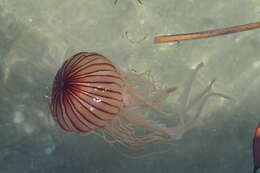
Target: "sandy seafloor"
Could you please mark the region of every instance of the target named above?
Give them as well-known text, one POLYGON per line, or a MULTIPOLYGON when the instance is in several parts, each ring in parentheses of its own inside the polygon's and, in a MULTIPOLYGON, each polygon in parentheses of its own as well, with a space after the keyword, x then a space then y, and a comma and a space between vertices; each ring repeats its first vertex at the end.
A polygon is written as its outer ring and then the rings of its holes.
MULTIPOLYGON (((252 171, 252 139, 255 128, 260 118, 260 75, 260 30, 256 30, 227 36, 208 39, 183 42, 179 46, 166 44, 153 44, 153 38, 157 35, 199 31, 227 26, 249 23, 260 20, 260 2, 256 0, 156 0, 143 0, 143 6, 134 0, 119 0, 115 6, 113 0, 44 0, 0 0, 0 173, 72 173, 173 173, 243 173, 252 171), (155 78, 164 86, 178 86, 180 92, 184 80, 188 78, 192 68, 201 61, 205 64, 196 79, 194 89, 199 90, 208 85, 210 80, 217 78, 214 90, 234 97, 236 102, 224 101, 217 98, 210 100, 204 111, 203 119, 198 126, 171 145, 171 150, 166 153, 153 155, 147 158, 139 159, 129 159, 123 156, 97 136, 80 136, 64 132, 51 121, 46 96, 50 93, 53 77, 65 58, 65 54, 70 48, 90 52, 94 51, 105 55, 123 71, 135 70, 139 72, 150 70, 155 78), (128 33, 129 41, 124 35, 128 33)), ((157 150, 163 150, 163 146, 156 146, 157 150)))

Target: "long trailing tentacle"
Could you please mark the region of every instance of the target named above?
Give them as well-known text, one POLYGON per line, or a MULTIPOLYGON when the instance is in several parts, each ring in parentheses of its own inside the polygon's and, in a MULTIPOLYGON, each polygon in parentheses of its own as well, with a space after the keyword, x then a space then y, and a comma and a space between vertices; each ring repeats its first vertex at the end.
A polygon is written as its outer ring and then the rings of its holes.
MULTIPOLYGON (((100 129, 99 131, 93 132, 94 133, 99 136, 103 139, 109 144, 117 151, 121 153, 123 155, 129 158, 134 158, 134 159, 146 157, 150 156, 154 154, 163 153, 169 151, 169 146, 166 150, 154 151, 147 149, 157 144, 169 144, 169 142, 174 140, 165 135, 157 133, 157 132, 145 129, 141 130, 143 131, 138 130, 138 125, 128 121, 129 120, 124 120, 124 115, 121 115, 119 118, 115 119, 106 125, 104 129, 100 129)), ((136 117, 136 115, 132 116, 136 117)), ((140 122, 139 125, 141 125, 140 122)))
MULTIPOLYGON (((215 95, 227 99, 234 100, 230 97, 220 93, 210 92, 211 89, 216 79, 212 80, 208 86, 201 92, 194 97, 190 99, 190 96, 192 85, 199 70, 203 65, 203 63, 199 63, 193 71, 192 75, 189 78, 184 84, 184 88, 181 95, 179 97, 178 101, 180 106, 177 112, 177 115, 172 115, 167 113, 163 111, 159 108, 161 97, 165 98, 172 92, 176 90, 176 87, 166 89, 157 91, 154 98, 151 100, 147 100, 140 95, 136 93, 136 88, 129 86, 127 86, 127 92, 134 101, 138 102, 138 105, 147 107, 158 115, 168 119, 176 119, 176 117, 179 117, 180 123, 177 127, 165 128, 163 132, 173 137, 179 137, 189 130, 194 127, 201 114, 202 110, 206 103, 209 97, 215 95), (195 115, 191 116, 189 111, 195 107, 198 109, 195 111, 195 115), (184 123, 184 117, 188 116, 193 119, 184 123)), ((145 80, 142 81, 145 82, 145 80)))

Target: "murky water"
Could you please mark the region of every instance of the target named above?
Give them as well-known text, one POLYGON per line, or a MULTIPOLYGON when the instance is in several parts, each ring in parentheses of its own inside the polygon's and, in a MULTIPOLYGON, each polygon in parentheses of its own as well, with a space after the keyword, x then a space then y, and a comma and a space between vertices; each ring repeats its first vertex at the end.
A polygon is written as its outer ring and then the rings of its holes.
MULTIPOLYGON (((260 16, 260 2, 256 0, 232 0, 228 1, 192 0, 185 1, 181 0, 144 0, 142 5, 134 0, 118 0, 116 6, 113 0, 78 1, 60 0, 0 0, 0 95, 0 146, 1 150, 0 161, 0 172, 15 173, 47 172, 51 173, 60 172, 96 173, 117 172, 149 172, 164 173, 173 172, 177 173, 190 172, 194 173, 245 172, 252 171, 252 158, 251 147, 253 134, 260 117, 260 96, 259 92, 260 82, 260 48, 260 31, 256 30, 232 35, 208 39, 183 42, 178 46, 174 44, 153 44, 153 38, 158 35, 200 31, 258 21, 260 16), (139 72, 150 70, 155 79, 159 81, 162 86, 176 86, 181 89, 183 83, 189 76, 192 68, 202 61, 204 65, 196 79, 194 89, 200 89, 208 85, 213 78, 218 79, 213 90, 227 94, 235 98, 235 102, 211 99, 205 110, 201 123, 194 129, 172 144, 171 150, 166 153, 153 155, 142 159, 129 159, 124 157, 101 139, 95 135, 83 136, 65 133, 53 122, 48 107, 48 98, 54 75, 71 50, 92 51, 98 52, 106 56, 123 71, 129 71, 133 70, 139 72)), ((159 146, 155 149, 163 150, 164 146, 159 146)))

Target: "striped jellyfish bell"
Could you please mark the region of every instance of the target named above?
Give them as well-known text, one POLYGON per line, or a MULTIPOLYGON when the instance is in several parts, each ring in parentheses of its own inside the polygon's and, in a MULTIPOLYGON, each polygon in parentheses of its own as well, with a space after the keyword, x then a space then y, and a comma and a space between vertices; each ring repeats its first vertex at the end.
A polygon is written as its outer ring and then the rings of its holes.
POLYGON ((52 114, 55 120, 63 130, 79 133, 85 133, 98 128, 102 128, 119 113, 123 105, 122 91, 123 85, 123 81, 120 74, 114 65, 105 57, 96 53, 80 52, 71 57, 70 59, 66 60, 57 73, 54 79, 50 106, 52 114))

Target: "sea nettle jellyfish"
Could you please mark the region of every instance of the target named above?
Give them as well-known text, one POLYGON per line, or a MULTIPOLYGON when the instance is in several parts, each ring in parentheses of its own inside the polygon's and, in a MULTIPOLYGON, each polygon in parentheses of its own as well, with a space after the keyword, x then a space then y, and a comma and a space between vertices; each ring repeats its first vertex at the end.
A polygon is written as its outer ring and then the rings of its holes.
POLYGON ((125 74, 121 72, 104 56, 97 53, 79 52, 64 62, 54 78, 50 107, 54 119, 63 130, 76 133, 83 134, 93 133, 99 135, 110 144, 116 144, 134 150, 144 148, 152 144, 165 143, 170 142, 181 137, 186 132, 192 129, 197 124, 200 119, 203 108, 209 97, 214 96, 228 98, 225 95, 211 91, 214 80, 201 92, 192 99, 189 98, 192 84, 197 73, 203 64, 199 64, 194 70, 191 76, 187 81, 179 98, 179 105, 175 115, 170 114, 162 110, 161 102, 171 93, 177 89, 175 87, 165 88, 156 86, 150 76, 145 73, 141 74, 125 74), (148 109, 152 115, 147 116, 144 111, 148 109), (173 126, 171 122, 179 122, 173 126), (165 121, 159 120, 163 118, 165 121))

